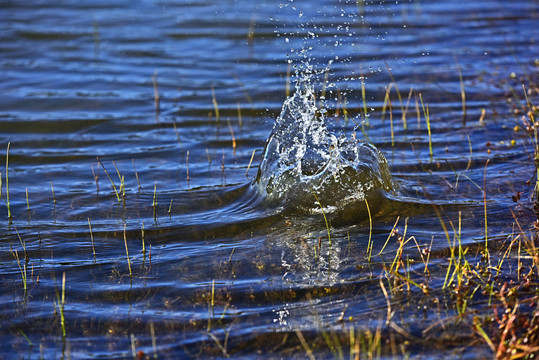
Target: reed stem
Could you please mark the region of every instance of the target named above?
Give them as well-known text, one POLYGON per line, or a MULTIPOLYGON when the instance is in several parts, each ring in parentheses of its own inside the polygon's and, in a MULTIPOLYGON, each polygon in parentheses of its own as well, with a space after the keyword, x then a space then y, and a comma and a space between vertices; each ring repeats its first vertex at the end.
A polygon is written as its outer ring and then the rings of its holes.
POLYGON ((236 141, 233 129, 229 119, 227 119, 227 122, 231 136, 232 140, 232 147, 234 152, 235 152, 237 144, 236 141))
POLYGON ((154 185, 154 190, 153 201, 152 206, 154 214, 154 220, 156 220, 157 216, 157 195, 156 190, 157 182, 155 182, 154 185))
POLYGON ((488 221, 487 212, 487 204, 486 187, 486 183, 487 167, 490 159, 487 159, 484 170, 483 192, 484 208, 484 215, 485 237, 485 255, 490 265, 490 259, 488 247, 488 224, 487 219, 488 221))
POLYGON ((187 150, 186 155, 186 175, 187 183, 189 184, 190 179, 189 170, 189 150, 187 150))
POLYGON ((362 99, 363 109, 365 120, 366 125, 368 126, 370 125, 369 120, 369 116, 367 107, 366 96, 365 78, 362 73, 360 76, 361 80, 361 89, 362 99))
POLYGON ((152 80, 154 92, 154 104, 156 113, 157 115, 160 111, 160 99, 158 87, 158 83, 157 79, 158 73, 156 69, 152 77, 152 80))
POLYGON ((9 155, 10 143, 9 141, 7 145, 6 158, 6 202, 8 214, 8 219, 11 221, 12 217, 10 206, 9 191, 9 178, 8 174, 9 170, 9 155))
POLYGON ((427 103, 426 109, 422 98, 422 94, 420 93, 419 95, 422 107, 426 122, 427 126, 428 135, 429 147, 429 151, 431 162, 433 158, 432 142, 431 129, 430 123, 429 108, 427 103))
POLYGON ((394 129, 393 122, 392 105, 390 97, 389 89, 386 86, 386 97, 389 108, 390 116, 390 122, 391 140, 391 144, 393 148, 394 146, 394 129))
POLYGON ((142 189, 137 170, 135 166, 135 162, 133 157, 132 162, 133 166, 137 182, 138 186, 138 190, 140 191, 142 189))
POLYGON ((290 92, 291 76, 292 63, 289 60, 287 68, 286 81, 286 87, 285 92, 287 99, 290 95, 290 92))
POLYGON ((460 86, 461 90, 462 113, 462 118, 464 126, 466 124, 467 116, 466 99, 465 86, 463 78, 462 70, 455 56, 455 61, 457 66, 457 70, 459 75, 460 86))
POLYGON ((332 244, 330 232, 330 229, 328 221, 322 205, 318 197, 315 192, 311 189, 311 191, 320 207, 322 213, 324 218, 327 230, 328 236, 328 240, 330 247, 332 244))
POLYGON ((212 101, 214 108, 216 118, 216 122, 219 123, 220 121, 220 116, 218 104, 216 97, 215 90, 213 86, 211 87, 212 97, 212 101))
POLYGON ((53 204, 56 205, 56 201, 54 188, 52 180, 50 181, 52 194, 53 200, 53 204))
POLYGON ((129 271, 129 275, 132 276, 132 272, 130 259, 128 249, 126 234, 126 225, 124 222, 124 229, 123 234, 125 247, 127 260, 128 264, 129 271))
POLYGON ((94 240, 91 224, 89 216, 88 218, 88 222, 89 228, 91 239, 93 254, 94 260, 94 264, 96 261, 96 254, 94 240))
POLYGON ((371 261, 372 249, 373 248, 372 237, 373 225, 371 213, 369 204, 368 203, 366 196, 365 199, 365 203, 367 210, 369 218, 369 237, 367 251, 367 261, 369 262, 371 261))
POLYGON ((402 97, 397 84, 393 76, 390 68, 386 62, 384 62, 388 71, 390 77, 395 87, 400 104, 402 116, 403 126, 404 130, 407 130, 406 113, 404 109, 404 105, 403 102, 402 97))
POLYGON ((252 162, 253 161, 256 149, 253 149, 253 151, 247 168, 245 175, 247 178, 249 170, 251 166, 252 162))
POLYGON ((142 242, 142 253, 144 254, 146 253, 145 244, 145 235, 144 222, 142 222, 141 232, 142 242))
POLYGON ((22 280, 23 282, 23 288, 26 293, 27 290, 27 269, 26 262, 22 263, 24 264, 22 266, 21 263, 17 250, 13 251, 14 250, 11 251, 16 261, 20 271, 22 280))
POLYGON ((97 159, 100 165, 101 165, 110 181, 112 185, 114 191, 117 197, 118 202, 120 202, 121 201, 120 196, 113 181, 108 172, 99 158, 98 156, 97 159))
POLYGON ((112 162, 117 172, 118 178, 119 176, 120 184, 120 188, 119 192, 121 193, 123 198, 125 198, 125 189, 124 180, 124 176, 120 174, 119 170, 114 160, 112 162))
POLYGON ((237 103, 237 108, 238 122, 240 129, 243 125, 242 115, 240 103, 237 103))

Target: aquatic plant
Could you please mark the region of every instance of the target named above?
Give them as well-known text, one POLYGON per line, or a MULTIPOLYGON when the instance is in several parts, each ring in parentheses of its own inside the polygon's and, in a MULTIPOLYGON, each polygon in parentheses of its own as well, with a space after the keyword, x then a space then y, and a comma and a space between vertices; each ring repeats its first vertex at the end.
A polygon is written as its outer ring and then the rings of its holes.
POLYGON ((118 201, 119 202, 121 201, 120 197, 119 192, 118 192, 114 182, 110 176, 108 172, 103 164, 99 158, 98 156, 97 159, 99 163, 105 172, 112 186, 118 201))

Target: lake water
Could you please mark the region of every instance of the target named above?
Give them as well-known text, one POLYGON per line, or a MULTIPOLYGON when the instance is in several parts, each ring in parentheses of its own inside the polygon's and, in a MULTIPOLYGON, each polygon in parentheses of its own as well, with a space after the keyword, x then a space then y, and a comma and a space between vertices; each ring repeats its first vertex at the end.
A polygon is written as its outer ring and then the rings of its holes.
MULTIPOLYGON (((450 320, 457 314, 443 290, 449 245, 443 226, 473 250, 485 243, 485 205, 491 245, 510 239, 516 228, 513 212, 524 229, 533 224, 534 144, 518 111, 526 104, 522 86, 538 79, 538 1, 308 1, 149 1, 3 2, 0 17, 0 144, 3 199, 0 214, 0 358, 134 358, 217 358, 347 357, 352 346, 341 340, 352 334, 381 337, 380 358, 408 355, 417 358, 489 356, 489 348, 469 327, 450 320), (307 201, 310 210, 267 201, 257 189, 257 174, 268 138, 288 96, 294 94, 297 77, 309 78, 324 124, 333 135, 367 139, 384 155, 392 175, 393 188, 351 209, 331 210, 329 203, 333 188, 317 199, 306 191, 293 202, 307 201), (414 237, 404 248, 403 262, 423 279, 419 248, 431 250, 431 298, 416 289, 388 297, 380 283, 400 246, 393 227, 405 238, 414 237), (386 322, 389 302, 393 313, 391 323, 386 322), (9 145, 8 167, 3 167, 9 145)), ((487 306, 487 300, 478 294, 469 305, 473 316, 487 306)))

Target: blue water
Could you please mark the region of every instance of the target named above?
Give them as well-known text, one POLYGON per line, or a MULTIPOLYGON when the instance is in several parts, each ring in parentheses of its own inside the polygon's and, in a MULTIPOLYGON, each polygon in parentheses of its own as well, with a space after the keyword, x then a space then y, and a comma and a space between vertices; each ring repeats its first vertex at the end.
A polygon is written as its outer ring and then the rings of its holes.
MULTIPOLYGON (((398 242, 390 235, 385 258, 366 259, 369 237, 374 241, 373 255, 381 250, 398 218, 397 228, 438 253, 431 262, 443 265, 448 244, 433 203, 441 209, 445 223, 462 221, 461 240, 471 246, 484 241, 484 191, 486 183, 489 233, 501 242, 512 232, 515 211, 524 227, 534 221, 531 199, 534 182, 533 145, 515 108, 524 105, 522 85, 537 80, 538 24, 539 6, 536 1, 484 1, 479 3, 454 1, 357 1, 275 2, 230 0, 209 2, 165 1, 3 3, 0 18, 0 143, 3 202, 0 211, 0 358, 133 358, 133 349, 158 358, 306 357, 296 333, 304 333, 319 358, 334 356, 328 345, 315 347, 323 333, 349 334, 349 329, 381 331, 385 340, 397 335, 384 323, 388 305, 378 282, 385 262, 392 262, 398 242), (267 140, 288 93, 292 95, 297 74, 304 73, 307 61, 319 73, 311 77, 321 105, 330 131, 366 138, 384 154, 397 189, 372 204, 372 235, 366 212, 330 219, 331 246, 322 212, 296 214, 265 203, 252 188, 267 140), (65 273, 65 338, 62 334, 60 306, 65 273), (432 155, 420 94, 430 113, 432 155), (466 111, 463 117, 460 71, 466 95, 466 111), (7 182, 12 220, 7 217, 7 182), (104 167, 120 193, 119 202, 104 167), (384 100, 388 88, 392 114, 384 100), (9 144, 9 169, 3 169, 9 144), (23 290, 24 265, 29 289, 23 290), (406 107, 406 130, 401 116, 406 107), (522 191, 517 203, 510 197, 522 191), (395 85, 402 95, 402 109, 395 85)), ((396 323, 418 338, 437 333, 421 333, 448 313, 422 312, 419 307, 430 304, 419 291, 392 300, 396 323)), ((430 347, 412 340, 405 350, 413 357, 455 356, 465 351, 481 357, 489 348, 479 344, 469 347, 467 334, 454 331, 454 342, 433 341, 430 347)), ((428 286, 439 290, 446 272, 442 265, 431 270, 440 273, 428 286)), ((415 243, 408 243, 407 256, 418 259, 415 243)), ((381 357, 392 357, 392 350, 384 345, 381 357)))

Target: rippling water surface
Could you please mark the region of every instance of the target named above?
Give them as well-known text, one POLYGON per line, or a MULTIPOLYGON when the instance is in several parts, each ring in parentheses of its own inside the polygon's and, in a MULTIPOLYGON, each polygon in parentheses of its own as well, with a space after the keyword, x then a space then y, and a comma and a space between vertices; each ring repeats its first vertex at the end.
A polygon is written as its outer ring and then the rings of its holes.
MULTIPOLYGON (((134 354, 159 358, 216 357, 340 357, 339 338, 352 332, 378 333, 384 339, 380 356, 482 356, 490 350, 478 340, 471 348, 466 331, 436 326, 451 316, 416 289, 401 298, 392 296, 393 322, 387 327, 388 302, 379 280, 400 245, 392 229, 416 240, 407 242, 405 263, 419 274, 424 270, 417 247, 431 249, 432 290, 442 288, 448 248, 444 226, 457 233, 465 245, 480 247, 485 238, 485 202, 491 241, 504 241, 514 229, 512 211, 526 227, 534 220, 530 201, 534 183, 533 144, 516 109, 525 103, 522 84, 538 79, 538 3, 534 1, 281 1, 151 1, 3 3, 0 25, 0 136, 2 172, 2 198, 0 228, 0 329, 2 358, 132 358, 134 354), (315 97, 313 110, 336 139, 356 137, 375 146, 386 158, 394 184, 369 202, 333 214, 328 206, 339 182, 318 198, 305 189, 294 201, 310 203, 309 212, 269 202, 256 190, 259 165, 274 124, 300 77, 308 78, 315 97), (303 336, 312 347, 311 354, 300 340, 303 336), (437 338, 441 330, 452 339, 437 338)), ((487 303, 479 296, 476 306, 487 303)))

